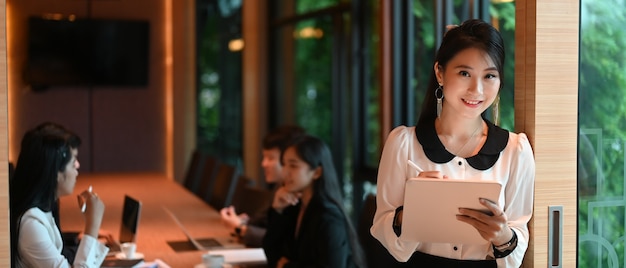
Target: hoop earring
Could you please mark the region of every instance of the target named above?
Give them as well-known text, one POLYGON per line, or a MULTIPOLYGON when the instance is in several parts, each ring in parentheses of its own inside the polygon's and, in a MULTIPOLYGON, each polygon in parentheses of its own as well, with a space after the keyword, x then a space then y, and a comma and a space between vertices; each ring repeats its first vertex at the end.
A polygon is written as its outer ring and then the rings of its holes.
POLYGON ((437 117, 439 117, 441 113, 442 109, 442 102, 443 98, 444 98, 442 85, 440 84, 435 90, 434 95, 435 93, 436 101, 436 107, 437 117))

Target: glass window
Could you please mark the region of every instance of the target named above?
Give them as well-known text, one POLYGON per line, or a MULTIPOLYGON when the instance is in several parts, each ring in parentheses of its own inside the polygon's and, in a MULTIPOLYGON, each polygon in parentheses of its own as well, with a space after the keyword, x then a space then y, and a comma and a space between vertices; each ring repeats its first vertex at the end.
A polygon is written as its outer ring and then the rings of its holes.
POLYGON ((219 156, 220 160, 237 165, 242 153, 242 117, 241 113, 242 109, 241 101, 242 97, 241 54, 243 42, 241 38, 241 6, 223 5, 222 1, 216 2, 211 2, 199 4, 198 9, 203 12, 198 12, 197 23, 197 76, 198 80, 197 111, 198 135, 198 149, 209 154, 219 156), (221 64, 225 62, 229 64, 221 64))
POLYGON ((416 122, 420 115, 421 107, 427 88, 430 76, 433 69, 433 61, 439 44, 435 44, 435 1, 413 0, 413 8, 415 40, 414 44, 415 62, 415 72, 411 84, 412 88, 416 91, 415 98, 415 103, 416 107, 411 110, 415 111, 415 118, 416 122))
POLYGON ((626 263, 625 258, 626 188, 626 148, 626 75, 624 71, 626 63, 626 32, 622 31, 626 19, 625 0, 594 1, 590 0, 581 0, 580 32, 579 95, 578 121, 579 125, 578 163, 578 267, 625 267, 626 263))
POLYGON ((308 13, 310 12, 332 7, 342 2, 350 3, 350 0, 291 0, 273 0, 275 7, 294 7, 292 8, 283 8, 275 9, 275 18, 284 17, 308 13))
POLYGON ((270 105, 271 123, 275 126, 283 124, 297 124, 303 127, 310 133, 323 139, 331 148, 337 171, 344 188, 344 197, 347 211, 352 210, 352 201, 359 203, 363 192, 358 180, 353 179, 355 173, 361 173, 360 169, 369 164, 376 167, 380 156, 379 83, 377 73, 377 36, 371 34, 378 22, 372 14, 377 14, 378 10, 371 6, 377 0, 351 1, 312 1, 291 2, 291 6, 280 5, 283 1, 274 1, 272 7, 283 11, 272 10, 272 14, 289 14, 284 9, 298 10, 298 15, 272 17, 271 26, 272 39, 270 59, 272 71, 270 105), (353 15, 361 16, 361 11, 364 18, 361 23, 353 21, 353 15), (300 11, 313 10, 307 13, 300 11))
POLYGON ((514 90, 515 72, 514 68, 515 64, 515 6, 514 2, 496 1, 492 1, 489 10, 490 18, 490 22, 495 28, 499 30, 503 38, 505 47, 505 55, 504 68, 505 76, 503 82, 502 88, 499 95, 499 100, 495 105, 493 113, 499 115, 492 121, 507 130, 514 130, 514 90))
POLYGON ((382 149, 381 139, 380 104, 380 97, 381 85, 380 76, 381 70, 380 59, 381 55, 380 38, 380 8, 378 0, 369 0, 369 7, 364 11, 367 18, 363 31, 369 43, 364 44, 367 50, 366 55, 367 69, 364 75, 366 78, 364 86, 365 88, 365 102, 364 129, 363 146, 365 149, 364 166, 377 168, 379 162, 382 149))
POLYGON ((286 100, 294 103, 295 120, 310 133, 323 139, 328 143, 332 142, 331 124, 333 120, 332 113, 332 93, 333 61, 332 30, 330 18, 326 16, 319 18, 297 22, 294 27, 286 27, 281 29, 280 35, 293 38, 293 62, 291 66, 293 70, 293 75, 290 79, 294 91, 293 100, 286 100))

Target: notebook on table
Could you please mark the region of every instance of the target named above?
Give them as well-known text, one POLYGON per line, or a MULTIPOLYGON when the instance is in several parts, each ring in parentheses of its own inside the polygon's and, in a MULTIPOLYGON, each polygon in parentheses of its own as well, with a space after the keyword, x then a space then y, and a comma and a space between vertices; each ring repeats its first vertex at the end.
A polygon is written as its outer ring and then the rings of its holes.
POLYGON ((177 225, 185 235, 187 239, 186 241, 168 241, 167 243, 176 251, 182 251, 199 250, 203 251, 215 249, 232 249, 243 248, 246 246, 241 243, 234 237, 221 237, 199 238, 195 238, 191 235, 173 212, 167 208, 163 207, 164 210, 177 225))
POLYGON ((405 186, 404 205, 402 218, 401 239, 409 241, 439 243, 478 244, 484 244, 485 241, 474 227, 456 219, 459 207, 470 208, 485 211, 489 210, 479 203, 479 198, 486 198, 497 203, 501 188, 501 184, 496 181, 471 180, 411 178, 407 181, 405 186))

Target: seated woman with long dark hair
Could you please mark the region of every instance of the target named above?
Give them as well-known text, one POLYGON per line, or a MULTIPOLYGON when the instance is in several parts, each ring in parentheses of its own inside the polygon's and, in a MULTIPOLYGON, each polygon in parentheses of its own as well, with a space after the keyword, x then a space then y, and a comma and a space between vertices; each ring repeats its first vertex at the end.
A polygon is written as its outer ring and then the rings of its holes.
POLYGON ((24 135, 21 145, 21 149, 13 177, 10 182, 10 203, 12 267, 100 267, 109 249, 97 240, 99 230, 104 212, 104 204, 95 193, 85 190, 79 194, 79 200, 85 204, 84 216, 85 220, 84 234, 78 247, 75 258, 72 265, 62 254, 63 241, 53 216, 52 211, 59 197, 72 194, 80 165, 77 159, 79 137, 59 125, 51 123, 44 123, 24 135))
POLYGON ((342 206, 340 189, 330 150, 320 139, 310 136, 305 136, 286 148, 282 155, 284 185, 277 190, 269 215, 268 229, 263 241, 263 245, 270 267, 331 267, 335 268, 350 267, 365 267, 362 252, 354 229, 342 206))

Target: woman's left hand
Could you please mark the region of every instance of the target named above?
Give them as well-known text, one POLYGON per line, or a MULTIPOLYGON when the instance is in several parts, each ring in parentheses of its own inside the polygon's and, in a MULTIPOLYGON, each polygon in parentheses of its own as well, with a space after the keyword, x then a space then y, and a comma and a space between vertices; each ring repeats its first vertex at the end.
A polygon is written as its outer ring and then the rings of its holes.
POLYGON ((513 232, 509 226, 507 217, 503 210, 494 202, 480 197, 479 201, 488 210, 480 210, 465 208, 459 208, 459 214, 455 215, 458 220, 472 225, 480 234, 484 239, 497 246, 507 243, 513 237, 513 232))
POLYGON ((284 256, 280 258, 276 266, 276 268, 281 268, 285 266, 289 261, 286 257, 284 257, 284 256))
POLYGON ((243 225, 247 224, 249 217, 248 215, 244 213, 237 215, 234 206, 227 206, 229 207, 225 207, 220 210, 220 214, 222 219, 222 222, 229 228, 234 229, 243 225))

